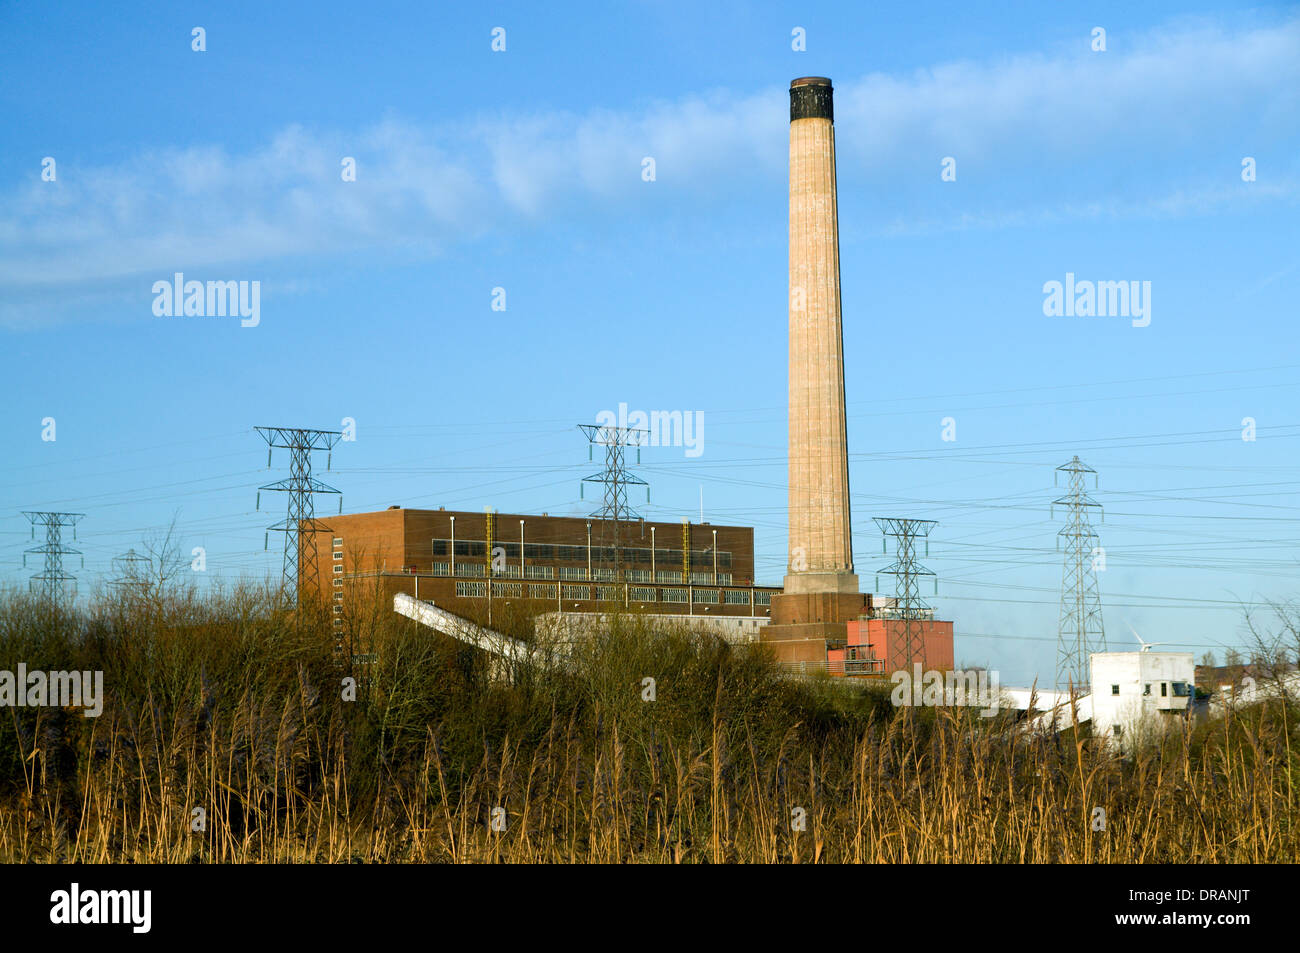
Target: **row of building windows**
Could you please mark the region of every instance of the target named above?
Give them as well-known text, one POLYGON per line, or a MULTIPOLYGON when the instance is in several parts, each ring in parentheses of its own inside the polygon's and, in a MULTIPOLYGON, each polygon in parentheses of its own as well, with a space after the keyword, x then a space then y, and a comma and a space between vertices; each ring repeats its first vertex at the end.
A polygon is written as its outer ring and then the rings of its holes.
MULTIPOLYGON (((537 560, 545 562, 588 562, 588 547, 583 545, 524 543, 524 560, 537 560)), ((682 550, 655 548, 653 560, 649 547, 622 547, 623 562, 647 564, 654 562, 664 565, 682 565, 682 550)), ((455 556, 460 557, 488 559, 489 553, 486 540, 455 540, 455 556)), ((615 551, 613 546, 591 545, 589 558, 594 562, 614 562, 615 551)), ((501 548, 506 558, 519 562, 520 543, 503 540, 493 540, 493 549, 501 548)), ((708 567, 714 566, 714 553, 710 550, 691 550, 691 566, 708 567)), ((452 549, 451 539, 432 539, 432 556, 449 556, 452 549)), ((730 569, 732 565, 732 552, 720 550, 717 554, 717 566, 730 569)))
MULTIPOLYGON (((1193 687, 1189 683, 1176 681, 1172 682, 1173 690, 1173 697, 1190 697, 1193 693, 1193 687)), ((1160 696, 1168 697, 1170 682, 1160 682, 1160 696)), ((1152 683, 1144 683, 1143 696, 1152 696, 1152 683)), ((1120 695, 1120 686, 1116 684, 1111 684, 1111 695, 1120 695)))
MULTIPOLYGON (((493 571, 493 576, 511 579, 555 579, 557 572, 560 580, 579 581, 613 582, 616 574, 612 568, 594 568, 589 572, 586 567, 551 566, 506 564, 493 571)), ((629 583, 647 583, 672 584, 681 582, 681 572, 677 570, 661 570, 627 569, 626 578, 629 583)), ((697 585, 734 585, 733 574, 720 572, 715 576, 710 572, 691 572, 690 583, 697 585)), ((484 578, 487 574, 487 566, 478 562, 460 562, 455 564, 455 577, 484 578)), ((431 575, 446 577, 453 575, 451 561, 433 561, 431 565, 431 575)), ((333 566, 333 573, 340 576, 346 570, 340 561, 333 566)), ((342 554, 336 551, 335 558, 340 559, 342 554)))
POLYGON ((336 577, 341 575, 343 554, 342 550, 343 542, 342 537, 332 537, 332 559, 336 565, 334 565, 333 594, 334 603, 332 607, 333 619, 333 628, 341 631, 343 624, 342 614, 343 608, 342 602, 343 598, 342 579, 336 577))
MULTIPOLYGON (((332 608, 334 629, 341 634, 343 626, 342 612, 343 608, 342 603, 343 595, 341 578, 333 578, 334 591, 333 595, 334 601, 332 608)), ((332 537, 332 558, 334 562, 334 572, 336 576, 342 573, 343 545, 343 537, 332 537)))
MULTIPOLYGON (((540 579, 549 580, 557 578, 564 581, 599 582, 614 582, 615 570, 606 568, 593 568, 590 573, 585 567, 547 566, 525 565, 522 570, 518 565, 509 564, 497 569, 492 575, 509 579, 540 579)), ((652 575, 650 571, 633 569, 626 572, 627 582, 632 583, 648 583, 671 584, 681 582, 681 572, 660 570, 652 575)), ((715 581, 712 573, 696 572, 691 574, 691 583, 702 585, 733 585, 732 573, 718 573, 715 581)), ((486 576, 487 570, 483 563, 456 563, 455 576, 482 578, 486 576)), ((432 576, 452 576, 451 562, 434 561, 432 565, 432 576)))
MULTIPOLYGON (((628 587, 628 596, 631 601, 685 604, 691 601, 692 590, 679 587, 665 587, 660 590, 652 587, 628 587)), ((694 604, 749 605, 750 590, 722 590, 711 588, 702 588, 693 590, 694 604)), ((455 586, 456 596, 464 598, 487 598, 487 582, 457 580, 455 586)), ((560 585, 561 599, 576 601, 592 600, 592 585, 560 585)), ((523 583, 492 582, 492 594, 493 598, 523 598, 523 583)), ((556 596, 556 584, 528 584, 529 599, 555 600, 556 596)), ((597 601, 621 601, 621 587, 614 585, 595 585, 595 597, 597 601)), ((770 606, 771 593, 755 591, 753 596, 755 605, 770 606)), ((341 599, 341 593, 336 593, 336 599, 341 599)))

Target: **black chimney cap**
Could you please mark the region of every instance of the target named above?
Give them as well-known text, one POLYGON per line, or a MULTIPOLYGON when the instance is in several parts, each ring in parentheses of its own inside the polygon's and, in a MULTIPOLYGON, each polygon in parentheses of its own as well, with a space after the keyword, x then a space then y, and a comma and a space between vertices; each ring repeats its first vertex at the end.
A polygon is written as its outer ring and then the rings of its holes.
POLYGON ((810 118, 824 118, 833 121, 833 90, 830 78, 810 76, 792 80, 790 88, 790 120, 810 118))

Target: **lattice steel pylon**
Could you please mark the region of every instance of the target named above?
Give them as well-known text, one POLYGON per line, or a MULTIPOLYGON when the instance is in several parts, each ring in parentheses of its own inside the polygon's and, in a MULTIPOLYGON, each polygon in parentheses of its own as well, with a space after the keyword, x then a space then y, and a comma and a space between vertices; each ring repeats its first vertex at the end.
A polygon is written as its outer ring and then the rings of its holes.
MULTIPOLYGON (((920 623, 931 619, 933 608, 919 596, 919 577, 936 575, 917 561, 916 546, 917 540, 927 538, 938 521, 910 518, 887 518, 875 517, 875 521, 884 535, 896 538, 895 562, 876 573, 896 575, 895 617, 902 622, 901 639, 891 640, 892 646, 891 656, 887 661, 891 671, 909 671, 914 663, 919 662, 924 670, 926 664, 924 634, 920 623)), ((928 556, 928 539, 925 550, 928 556)))
POLYGON ((315 545, 303 546, 300 536, 303 527, 312 532, 329 531, 329 527, 314 517, 314 494, 339 494, 339 513, 342 509, 341 491, 312 478, 312 451, 327 450, 327 471, 332 463, 332 448, 342 436, 341 432, 306 429, 259 426, 255 428, 268 444, 268 469, 271 465, 272 449, 279 448, 290 450, 290 477, 258 488, 257 506, 260 510, 260 492, 265 491, 280 491, 289 493, 286 519, 268 527, 265 545, 269 544, 269 531, 281 531, 285 533, 282 585, 285 595, 300 604, 304 587, 319 584, 319 562, 315 545))
POLYGON ((153 561, 149 556, 138 553, 132 548, 120 556, 114 558, 112 562, 115 578, 110 581, 109 585, 120 592, 138 592, 148 589, 150 581, 149 576, 153 561))
POLYGON ((581 496, 585 497, 585 484, 590 483, 603 484, 603 505, 589 515, 602 520, 599 537, 602 569, 612 568, 611 581, 618 584, 623 583, 622 550, 622 522, 643 518, 628 502, 628 487, 633 486, 646 486, 647 504, 649 500, 648 483, 629 471, 626 464, 626 448, 636 448, 636 463, 640 463, 640 447, 648 444, 649 430, 594 424, 580 424, 579 427, 589 439, 589 456, 594 456, 594 447, 599 444, 605 447, 605 467, 602 472, 583 478, 581 496))
MULTIPOLYGON (((63 555, 82 555, 81 551, 62 544, 62 527, 72 526, 74 542, 76 538, 76 524, 85 514, 41 511, 24 511, 23 515, 29 519, 32 527, 32 539, 36 539, 35 530, 37 525, 45 526, 46 538, 44 545, 25 550, 23 558, 25 568, 27 554, 44 554, 44 570, 32 576, 28 586, 46 602, 52 604, 61 601, 67 581, 75 582, 75 577, 63 570, 63 555)), ((75 584, 73 590, 75 596, 75 584)))
POLYGON ((1077 456, 1055 470, 1069 474, 1068 494, 1052 502, 1052 507, 1063 505, 1069 508, 1068 523, 1058 532, 1057 545, 1064 537, 1065 547, 1055 686, 1060 691, 1072 686, 1086 691, 1090 681, 1090 659, 1092 652, 1106 652, 1106 645, 1096 569, 1098 537, 1091 525, 1089 511, 1095 507, 1101 513, 1101 506, 1087 495, 1085 484, 1087 474, 1093 474, 1096 483, 1096 471, 1082 462, 1077 456))

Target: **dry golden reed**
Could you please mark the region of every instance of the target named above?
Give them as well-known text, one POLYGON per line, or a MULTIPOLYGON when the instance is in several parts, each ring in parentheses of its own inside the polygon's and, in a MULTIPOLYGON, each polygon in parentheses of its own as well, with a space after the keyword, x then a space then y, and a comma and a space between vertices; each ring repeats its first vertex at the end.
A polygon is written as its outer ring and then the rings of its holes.
MULTIPOLYGON (((355 701, 348 701, 328 616, 278 611, 269 592, 243 588, 223 593, 101 599, 89 613, 59 613, 15 594, 0 600, 0 669, 103 670, 106 697, 101 717, 51 708, 0 708, 0 861, 44 862, 863 863, 1079 863, 1295 862, 1298 858, 1296 713, 1277 701, 1177 730, 1130 759, 1116 758, 1082 732, 1034 736, 966 709, 895 709, 880 689, 785 677, 764 653, 682 630, 656 631, 634 616, 613 619, 576 643, 564 661, 536 662, 502 674, 477 653, 404 619, 378 597, 347 615, 348 650, 374 658, 349 674, 358 679, 355 701), (642 700, 645 677, 655 678, 655 701, 642 700), (1105 830, 1093 830, 1096 807, 1105 811, 1105 830)), ((513 635, 530 637, 526 618, 504 622, 513 635)))

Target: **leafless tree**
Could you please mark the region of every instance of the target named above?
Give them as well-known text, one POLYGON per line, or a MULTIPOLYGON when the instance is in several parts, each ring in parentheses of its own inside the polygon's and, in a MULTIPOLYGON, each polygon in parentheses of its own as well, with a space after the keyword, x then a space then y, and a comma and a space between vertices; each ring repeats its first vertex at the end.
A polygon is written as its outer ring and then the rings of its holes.
POLYGON ((160 594, 169 590, 188 567, 188 561, 182 552, 176 528, 179 515, 179 510, 173 516, 165 531, 153 531, 143 543, 145 554, 148 558, 147 570, 149 587, 160 594))
POLYGON ((1244 606, 1245 628, 1248 634, 1251 657, 1251 676, 1291 704, 1297 699, 1297 664, 1300 660, 1300 601, 1294 600, 1283 601, 1265 600, 1263 608, 1244 606))

